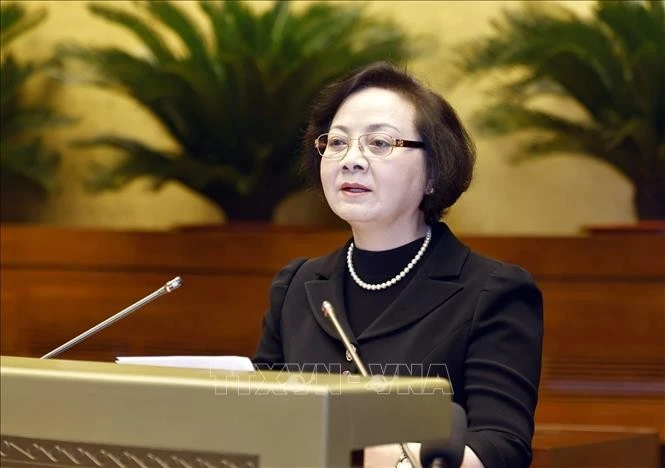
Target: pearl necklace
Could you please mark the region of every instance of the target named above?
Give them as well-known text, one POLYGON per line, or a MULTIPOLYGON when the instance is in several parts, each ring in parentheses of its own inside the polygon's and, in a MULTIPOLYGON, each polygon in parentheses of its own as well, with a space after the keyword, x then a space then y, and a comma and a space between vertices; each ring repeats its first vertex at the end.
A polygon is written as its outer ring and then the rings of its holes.
POLYGON ((354 247, 353 241, 350 244, 347 253, 347 265, 351 276, 357 285, 366 290, 380 290, 385 289, 395 284, 406 276, 413 268, 422 257, 430 242, 432 233, 431 231, 431 227, 428 226, 426 235, 423 244, 415 256, 401 272, 391 279, 382 283, 376 284, 370 284, 366 283, 359 278, 353 266, 352 259, 352 254, 354 247))

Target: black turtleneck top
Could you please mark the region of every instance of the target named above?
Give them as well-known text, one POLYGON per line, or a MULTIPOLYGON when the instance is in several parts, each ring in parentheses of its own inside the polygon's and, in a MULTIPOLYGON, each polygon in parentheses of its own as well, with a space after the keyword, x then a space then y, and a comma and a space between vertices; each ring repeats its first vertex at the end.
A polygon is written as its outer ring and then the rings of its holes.
MULTIPOLYGON (((423 256, 404 278, 387 288, 380 290, 367 290, 359 286, 352 278, 347 268, 345 273, 344 290, 345 308, 347 312, 348 320, 354 335, 358 336, 366 328, 393 302, 412 279, 415 273, 425 261, 432 246, 439 239, 434 239, 435 232, 423 256)), ((409 243, 393 249, 382 251, 370 251, 360 249, 354 246, 352 258, 353 266, 360 279, 366 283, 373 284, 382 283, 391 279, 401 272, 416 255, 424 243, 424 236, 409 243)))

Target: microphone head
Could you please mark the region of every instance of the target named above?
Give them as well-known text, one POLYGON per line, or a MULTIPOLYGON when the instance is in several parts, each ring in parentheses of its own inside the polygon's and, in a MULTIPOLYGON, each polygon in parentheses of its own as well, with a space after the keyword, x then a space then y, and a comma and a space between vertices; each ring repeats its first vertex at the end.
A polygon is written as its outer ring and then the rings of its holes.
POLYGON ((444 441, 440 440, 427 441, 422 443, 420 451, 420 458, 423 468, 429 468, 432 466, 443 466, 447 468, 459 468, 462 463, 464 454, 467 425, 467 420, 465 410, 458 404, 452 402, 451 409, 451 433, 449 439, 444 441))
POLYGON ((167 293, 172 291, 178 288, 182 285, 183 281, 182 281, 181 277, 178 276, 167 282, 164 287, 167 293))
POLYGON ((324 317, 328 317, 334 314, 334 310, 331 305, 329 301, 323 301, 322 304, 322 310, 324 317))

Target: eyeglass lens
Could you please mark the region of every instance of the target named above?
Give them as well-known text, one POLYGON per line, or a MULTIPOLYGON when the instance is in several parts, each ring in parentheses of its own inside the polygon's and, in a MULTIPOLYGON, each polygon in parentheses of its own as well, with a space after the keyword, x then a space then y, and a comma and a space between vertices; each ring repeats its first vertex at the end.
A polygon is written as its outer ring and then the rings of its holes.
MULTIPOLYGON (((389 135, 381 133, 371 133, 361 135, 358 139, 361 151, 367 150, 372 154, 378 156, 386 156, 390 154, 394 146, 393 138, 389 135)), ((317 150, 323 157, 335 157, 347 153, 351 139, 343 136, 331 134, 322 134, 316 141, 317 150)))

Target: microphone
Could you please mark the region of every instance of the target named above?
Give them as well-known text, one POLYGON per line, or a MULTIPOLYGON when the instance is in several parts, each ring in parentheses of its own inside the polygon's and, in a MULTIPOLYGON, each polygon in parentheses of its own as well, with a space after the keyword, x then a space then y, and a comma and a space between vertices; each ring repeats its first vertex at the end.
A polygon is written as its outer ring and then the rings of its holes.
POLYGON ((100 323, 91 328, 60 346, 44 355, 39 359, 47 359, 57 355, 65 351, 94 334, 156 299, 157 298, 180 287, 183 283, 182 279, 178 276, 167 282, 162 287, 100 323))
MULTIPOLYGON (((325 317, 328 317, 332 322, 337 332, 344 344, 353 361, 364 377, 369 375, 362 361, 356 352, 355 348, 351 343, 338 321, 334 310, 331 304, 327 301, 323 301, 322 306, 322 311, 325 317)), ((406 444, 400 443, 399 445, 403 453, 403 455, 410 463, 411 467, 416 468, 420 467, 417 460, 406 444)))
POLYGON ((465 447, 465 437, 467 426, 467 420, 465 411, 460 405, 453 403, 451 407, 451 434, 449 439, 445 441, 437 440, 429 441, 421 443, 420 458, 423 468, 458 468, 462 465, 465 447))

